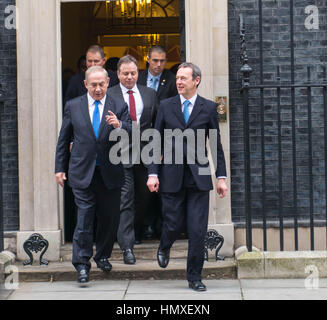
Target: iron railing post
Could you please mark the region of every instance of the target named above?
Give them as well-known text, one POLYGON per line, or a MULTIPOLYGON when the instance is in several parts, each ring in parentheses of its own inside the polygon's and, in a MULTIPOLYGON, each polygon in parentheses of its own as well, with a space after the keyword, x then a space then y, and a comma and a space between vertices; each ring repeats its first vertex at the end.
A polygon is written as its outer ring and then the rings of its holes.
POLYGON ((4 91, 3 93, 1 82, 0 84, 0 251, 1 253, 4 249, 4 224, 3 205, 3 197, 2 178, 2 130, 1 122, 2 116, 2 112, 4 104, 4 91))
POLYGON ((244 141, 244 166, 245 188, 245 207, 246 229, 246 244, 249 252, 253 251, 252 250, 252 233, 251 198, 251 187, 250 158, 250 152, 249 129, 249 94, 250 76, 252 69, 248 64, 248 60, 247 56, 245 40, 245 29, 242 15, 240 15, 240 27, 241 49, 241 61, 242 65, 240 70, 242 75, 242 87, 241 91, 243 99, 243 105, 244 141))

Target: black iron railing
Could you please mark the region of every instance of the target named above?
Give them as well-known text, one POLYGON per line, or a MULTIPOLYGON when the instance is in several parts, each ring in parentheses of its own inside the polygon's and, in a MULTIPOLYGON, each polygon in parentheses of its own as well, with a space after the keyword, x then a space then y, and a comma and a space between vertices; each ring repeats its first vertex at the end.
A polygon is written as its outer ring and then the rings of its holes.
POLYGON ((2 177, 2 129, 1 122, 3 109, 4 105, 4 91, 3 93, 1 82, 0 84, 0 252, 4 250, 4 221, 3 202, 3 198, 2 177))
POLYGON ((299 250, 299 216, 304 225, 309 226, 310 232, 310 249, 315 250, 315 226, 325 225, 327 234, 327 102, 327 79, 325 67, 319 66, 322 80, 312 81, 312 67, 308 66, 306 72, 306 78, 301 80, 301 83, 295 83, 294 47, 293 34, 293 1, 290 0, 290 72, 291 76, 288 82, 281 78, 280 66, 275 67, 276 80, 265 84, 263 74, 262 4, 259 0, 259 33, 260 59, 258 77, 255 85, 250 84, 250 75, 254 72, 249 65, 245 37, 245 29, 244 18, 240 14, 241 62, 242 85, 241 92, 243 102, 244 168, 245 187, 244 191, 245 200, 246 242, 248 250, 252 252, 252 235, 255 215, 257 225, 261 226, 263 230, 263 249, 267 251, 267 224, 272 216, 277 216, 279 229, 280 250, 283 251, 285 243, 284 234, 285 220, 294 230, 294 249, 299 250), (274 171, 275 192, 267 189, 268 184, 267 173, 272 163, 271 158, 267 160, 268 139, 274 139, 275 149, 270 152, 274 154, 274 171), (255 143, 255 147, 260 146, 256 159, 261 165, 260 172, 256 169, 256 174, 261 178, 253 184, 253 158, 252 149, 255 143), (267 105, 274 105, 273 126, 273 134, 267 128, 268 116, 266 111, 267 105), (285 130, 285 122, 282 111, 286 104, 291 109, 289 113, 287 130, 285 130), (301 196, 306 191, 306 213, 301 212, 298 202, 304 201, 301 196), (319 213, 315 212, 317 194, 324 198, 324 209, 320 202, 319 213), (259 199, 255 199, 260 206, 254 206, 254 185, 261 190, 255 194, 260 193, 259 199), (317 119, 317 114, 323 115, 323 124, 317 127, 312 125, 317 119), (299 120, 298 116, 299 97, 302 97, 301 110, 305 116, 299 120), (319 144, 325 149, 316 156, 314 150, 315 144, 319 144), (299 169, 304 170, 307 178, 303 187, 303 175, 299 180, 299 169), (254 114, 256 116, 255 135, 251 126, 251 118, 254 114), (325 178, 317 177, 320 172, 313 174, 313 169, 317 170, 317 161, 321 161, 318 169, 325 178), (317 191, 315 179, 323 182, 324 186, 317 191), (290 179, 291 190, 284 187, 285 179, 290 179), (293 154, 285 161, 284 152, 290 152, 293 154), (303 137, 304 142, 299 141, 299 137, 303 137), (285 141, 289 148, 285 150, 285 141), (288 169, 287 177, 283 174, 288 169), (269 218, 266 214, 271 210, 269 218), (273 102, 268 100, 273 96, 273 102))

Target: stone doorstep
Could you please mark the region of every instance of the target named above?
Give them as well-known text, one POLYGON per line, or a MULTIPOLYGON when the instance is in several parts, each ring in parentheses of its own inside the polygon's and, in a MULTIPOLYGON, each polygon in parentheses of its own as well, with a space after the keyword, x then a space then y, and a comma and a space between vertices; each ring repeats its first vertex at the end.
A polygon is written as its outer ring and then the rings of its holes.
POLYGON ((294 278, 303 278, 314 277, 327 278, 327 251, 294 251, 262 252, 257 250, 250 252, 241 252, 240 254, 236 254, 236 259, 238 278, 241 279, 261 279, 294 278))
MULTIPOLYGON (((138 260, 135 265, 126 265, 121 261, 111 261, 113 267, 110 273, 106 273, 96 267, 92 259, 92 265, 90 273, 90 280, 114 279, 117 280, 149 280, 154 279, 158 280, 179 279, 186 279, 186 259, 172 259, 166 269, 162 269, 158 266, 157 261, 149 260, 138 260)), ((23 266, 21 262, 16 262, 15 265, 19 270, 19 282, 47 281, 76 281, 77 274, 71 262, 65 261, 63 262, 50 262, 48 266, 23 266)), ((225 261, 213 261, 205 262, 202 276, 205 279, 236 279, 236 265, 234 259, 227 257, 225 261)))
MULTIPOLYGON (((92 266, 89 278, 93 280, 108 279, 124 280, 122 279, 138 280, 161 279, 186 279, 186 261, 188 240, 177 240, 172 247, 170 254, 170 261, 167 269, 161 269, 158 265, 156 256, 159 243, 157 240, 145 240, 142 244, 134 246, 134 252, 137 261, 135 265, 127 265, 123 263, 122 253, 117 243, 115 243, 113 251, 110 260, 114 268, 108 274, 97 268, 92 258, 91 261, 92 266)), ((61 262, 49 262, 49 266, 39 266, 39 255, 34 255, 34 261, 33 266, 23 266, 22 261, 17 261, 15 265, 18 269, 19 273, 19 281, 23 282, 38 281, 76 281, 76 272, 71 263, 72 251, 72 244, 68 243, 61 247, 60 257, 61 255, 61 262)), ((203 277, 209 279, 236 278, 236 264, 233 258, 227 258, 223 261, 215 261, 214 257, 215 251, 209 251, 209 261, 204 262, 203 277)))
MULTIPOLYGON (((134 246, 133 251, 137 259, 146 260, 152 260, 156 259, 157 251, 159 244, 159 240, 147 240, 139 244, 134 246)), ((187 240, 177 240, 174 244, 173 248, 171 251, 170 257, 173 259, 176 258, 187 258, 187 240)), ((72 261, 72 244, 70 243, 61 247, 60 258, 61 256, 61 261, 72 261)), ((110 260, 117 261, 122 261, 122 252, 120 248, 117 243, 115 243, 111 256, 110 260)), ((96 249, 94 245, 93 249, 94 253, 96 249)), ((209 255, 210 257, 210 250, 209 255)))

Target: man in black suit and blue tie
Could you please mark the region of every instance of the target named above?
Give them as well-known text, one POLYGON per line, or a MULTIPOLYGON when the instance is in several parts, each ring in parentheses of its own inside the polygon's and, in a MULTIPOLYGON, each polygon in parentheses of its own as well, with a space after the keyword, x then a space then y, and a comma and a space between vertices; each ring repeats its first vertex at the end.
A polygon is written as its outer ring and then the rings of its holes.
POLYGON ((99 66, 93 66, 86 71, 85 86, 88 92, 84 95, 71 100, 66 103, 62 125, 59 136, 56 151, 55 166, 56 180, 62 187, 67 179, 74 193, 78 217, 73 239, 73 255, 72 262, 78 273, 78 282, 85 283, 89 281, 89 271, 91 267, 90 259, 93 254, 93 226, 96 213, 98 222, 96 233, 96 252, 94 259, 98 267, 104 271, 110 271, 112 267, 108 259, 110 257, 117 232, 119 221, 121 188, 124 182, 124 171, 121 163, 117 164, 112 163, 109 158, 110 149, 116 144, 108 139, 113 130, 126 130, 131 133, 131 121, 129 116, 127 104, 106 94, 109 83, 109 79, 106 70, 99 66), (70 154, 70 144, 74 136, 74 143, 70 154))
MULTIPOLYGON (((204 133, 203 137, 208 137, 211 130, 217 137, 215 146, 211 150, 213 158, 217 159, 216 164, 217 191, 221 198, 225 196, 227 191, 225 158, 220 141, 217 104, 202 97, 197 94, 197 88, 201 80, 201 70, 192 63, 184 63, 179 66, 176 77, 176 84, 179 95, 162 101, 159 107, 155 124, 155 129, 159 131, 161 137, 168 139, 169 135, 164 135, 171 130, 176 130, 184 134, 194 134, 194 142, 183 137, 179 144, 176 139, 165 141, 164 145, 172 147, 170 153, 163 149, 161 153, 163 157, 160 164, 156 163, 150 164, 148 172, 149 176, 147 184, 151 193, 160 191, 162 200, 163 224, 161 238, 157 254, 159 266, 163 268, 168 266, 170 249, 186 222, 189 241, 187 264, 187 278, 190 288, 197 291, 205 291, 206 287, 202 282, 201 274, 204 261, 204 239, 207 231, 209 207, 209 191, 213 189, 212 178, 209 170, 203 175, 204 166, 200 160, 198 153, 199 145, 199 129, 204 133), (195 151, 194 161, 190 161, 189 154, 195 151), (175 156, 181 151, 181 163, 175 156), (167 157, 169 153, 173 157, 167 157)), ((205 150, 206 139, 202 139, 202 146, 205 150)), ((204 165, 209 168, 208 164, 204 165)))
POLYGON ((148 69, 140 72, 137 83, 151 88, 155 90, 157 94, 158 101, 175 96, 177 93, 175 75, 170 71, 165 68, 167 61, 167 55, 166 50, 162 47, 157 45, 151 47, 148 54, 147 61, 149 65, 148 69))

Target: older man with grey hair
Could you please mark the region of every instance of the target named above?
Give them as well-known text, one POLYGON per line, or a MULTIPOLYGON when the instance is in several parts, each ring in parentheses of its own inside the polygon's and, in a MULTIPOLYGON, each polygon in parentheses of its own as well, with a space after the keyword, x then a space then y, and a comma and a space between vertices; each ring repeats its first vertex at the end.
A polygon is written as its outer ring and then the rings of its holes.
POLYGON ((110 134, 114 129, 131 131, 131 121, 129 116, 127 104, 107 95, 109 80, 106 70, 99 66, 93 66, 86 71, 86 78, 84 83, 88 93, 84 95, 68 101, 65 107, 64 115, 56 149, 55 168, 56 180, 63 187, 66 179, 74 192, 78 219, 73 238, 73 255, 72 262, 78 273, 78 283, 85 283, 89 281, 89 271, 91 267, 90 259, 93 254, 93 228, 95 216, 97 214, 96 247, 96 253, 94 259, 98 267, 104 271, 110 271, 112 267, 109 260, 116 237, 119 221, 121 188, 124 182, 124 170, 121 163, 116 164, 111 162, 109 158, 109 153, 115 142, 109 140, 110 134), (71 153, 69 148, 73 136, 74 142, 71 153))

